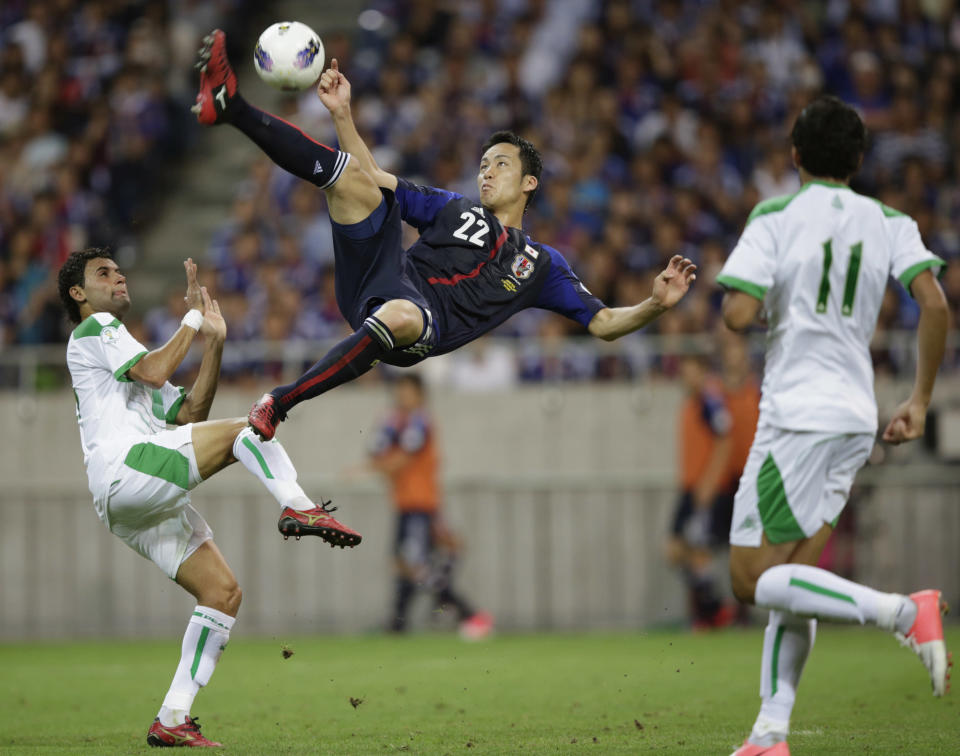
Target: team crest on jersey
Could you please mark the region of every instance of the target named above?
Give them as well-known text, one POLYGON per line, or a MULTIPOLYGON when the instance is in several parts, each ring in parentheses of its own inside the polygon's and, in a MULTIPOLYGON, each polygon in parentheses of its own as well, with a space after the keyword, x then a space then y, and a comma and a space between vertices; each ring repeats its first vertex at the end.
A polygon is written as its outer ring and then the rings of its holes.
POLYGON ((117 342, 119 338, 118 330, 112 326, 105 326, 100 333, 100 337, 103 343, 108 345, 117 342))
POLYGON ((532 261, 522 254, 517 254, 514 259, 511 265, 511 270, 513 274, 517 279, 524 280, 530 277, 534 269, 534 265, 532 261))

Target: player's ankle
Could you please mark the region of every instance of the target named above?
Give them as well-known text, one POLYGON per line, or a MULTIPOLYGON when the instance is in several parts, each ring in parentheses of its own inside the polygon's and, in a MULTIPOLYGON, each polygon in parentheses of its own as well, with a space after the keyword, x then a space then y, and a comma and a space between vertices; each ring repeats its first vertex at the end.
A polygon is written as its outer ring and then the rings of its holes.
POLYGON ((168 708, 167 706, 161 706, 160 710, 157 716, 163 726, 174 727, 184 723, 189 715, 189 711, 168 708))

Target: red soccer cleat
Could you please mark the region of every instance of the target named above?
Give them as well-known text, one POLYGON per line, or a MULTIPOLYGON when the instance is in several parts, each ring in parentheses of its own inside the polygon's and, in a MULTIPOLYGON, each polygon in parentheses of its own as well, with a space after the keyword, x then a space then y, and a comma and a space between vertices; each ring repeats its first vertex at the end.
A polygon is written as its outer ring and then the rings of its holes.
POLYGON ((330 514, 336 507, 329 508, 330 502, 325 502, 309 510, 296 510, 286 506, 282 511, 278 524, 278 528, 285 540, 292 535, 299 540, 302 535, 316 535, 333 546, 348 547, 354 547, 361 542, 362 536, 355 531, 341 524, 330 514))
POLYGON ((197 719, 188 716, 183 724, 172 727, 164 726, 157 717, 148 731, 147 740, 148 744, 153 747, 222 747, 221 743, 208 740, 200 732, 200 726, 197 719))
POLYGON ((772 746, 758 746, 745 741, 743 745, 731 754, 731 756, 790 756, 789 748, 786 741, 782 741, 772 746))
POLYGON ((286 419, 286 413, 279 409, 276 398, 270 394, 265 394, 254 403, 248 415, 248 423, 263 441, 269 441, 275 436, 277 424, 286 419))
POLYGON ((200 70, 200 88, 196 98, 196 103, 191 109, 197 116, 198 121, 205 125, 213 125, 223 122, 225 113, 237 91, 237 78, 230 65, 226 52, 225 33, 221 30, 217 29, 203 39, 204 45, 199 52, 199 59, 197 66, 200 70))
POLYGON ((947 654, 941 617, 948 612, 948 605, 943 601, 939 590, 929 589, 910 594, 909 598, 917 605, 917 615, 912 626, 905 636, 899 633, 894 633, 901 644, 913 650, 920 658, 930 675, 934 696, 940 697, 949 690, 950 669, 952 665, 951 655, 947 654))

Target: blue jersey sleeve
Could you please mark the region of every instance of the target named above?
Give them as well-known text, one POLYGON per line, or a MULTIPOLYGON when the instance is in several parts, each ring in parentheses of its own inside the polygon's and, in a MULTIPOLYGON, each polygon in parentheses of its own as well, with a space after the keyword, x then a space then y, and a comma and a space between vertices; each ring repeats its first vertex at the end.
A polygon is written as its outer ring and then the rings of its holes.
POLYGON ((395 194, 399 206, 402 219, 415 227, 421 232, 432 223, 435 217, 446 204, 452 200, 461 198, 462 195, 442 189, 417 185, 405 179, 399 178, 395 194))
POLYGON ((587 289, 575 274, 566 260, 556 249, 543 245, 538 245, 544 250, 548 252, 551 258, 551 266, 548 277, 538 297, 536 307, 556 312, 577 322, 586 327, 598 311, 607 306, 587 289))

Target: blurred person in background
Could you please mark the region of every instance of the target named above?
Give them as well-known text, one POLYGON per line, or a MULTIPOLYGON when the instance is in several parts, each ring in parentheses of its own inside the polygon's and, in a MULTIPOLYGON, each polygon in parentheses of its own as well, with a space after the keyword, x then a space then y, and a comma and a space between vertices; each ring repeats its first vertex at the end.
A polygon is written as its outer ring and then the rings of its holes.
POLYGON ((200 57, 200 88, 194 110, 201 124, 229 123, 247 136, 281 167, 325 191, 334 234, 336 292, 341 312, 354 330, 293 384, 278 387, 255 402, 249 414, 250 424, 262 438, 269 440, 292 407, 359 377, 381 362, 407 368, 432 355, 450 352, 490 331, 527 307, 551 310, 581 324, 594 336, 609 342, 647 326, 683 298, 695 278, 696 265, 678 254, 666 261, 647 300, 633 306, 609 308, 582 284, 559 251, 535 242, 521 232, 523 215, 539 186, 543 162, 532 144, 509 131, 495 132, 483 146, 477 178, 480 202, 442 189, 417 185, 381 169, 358 132, 350 110, 351 87, 334 60, 321 77, 316 93, 331 113, 342 151, 320 144, 289 123, 249 105, 237 91, 237 79, 227 58, 225 33, 217 29, 206 38, 200 57), (409 250, 402 247, 403 220, 416 227, 421 236, 409 250))
POLYGON ((462 544, 460 538, 447 526, 441 511, 442 498, 439 472, 440 458, 436 432, 427 405, 423 380, 419 374, 409 372, 398 375, 393 387, 393 410, 379 427, 371 451, 370 465, 387 480, 393 505, 397 515, 394 551, 396 580, 394 598, 389 627, 393 633, 407 630, 409 606, 418 589, 429 591, 437 610, 452 609, 456 614, 461 634, 465 639, 480 639, 490 634, 494 621, 488 612, 476 612, 467 600, 452 587, 453 574, 462 544))
POLYGON ((702 355, 689 355, 681 360, 680 374, 686 393, 678 417, 678 453, 681 489, 667 551, 669 561, 681 569, 687 588, 691 619, 694 630, 726 626, 734 619, 734 611, 718 589, 714 571, 714 550, 723 543, 729 529, 733 495, 730 472, 733 443, 733 422, 721 381, 710 369, 709 359, 702 355))
POLYGON ((131 305, 126 278, 107 249, 89 248, 70 254, 58 273, 58 294, 71 322, 76 324, 67 344, 67 364, 72 380, 85 467, 97 514, 111 532, 197 599, 182 641, 181 659, 166 697, 146 737, 150 746, 220 746, 204 737, 190 712, 199 689, 208 683, 230 636, 241 601, 241 591, 205 520, 191 505, 190 491, 209 477, 237 461, 262 482, 282 507, 278 528, 284 536, 316 535, 333 545, 356 546, 361 536, 333 519, 327 502, 316 506, 296 482, 297 474, 280 442, 261 442, 241 419, 207 421, 217 387, 226 329, 218 304, 198 282, 196 266, 190 258, 184 261, 187 283, 185 300, 188 310, 174 334, 162 347, 148 351, 122 323, 131 305), (198 375, 189 392, 168 382, 200 333, 205 344, 198 375))

